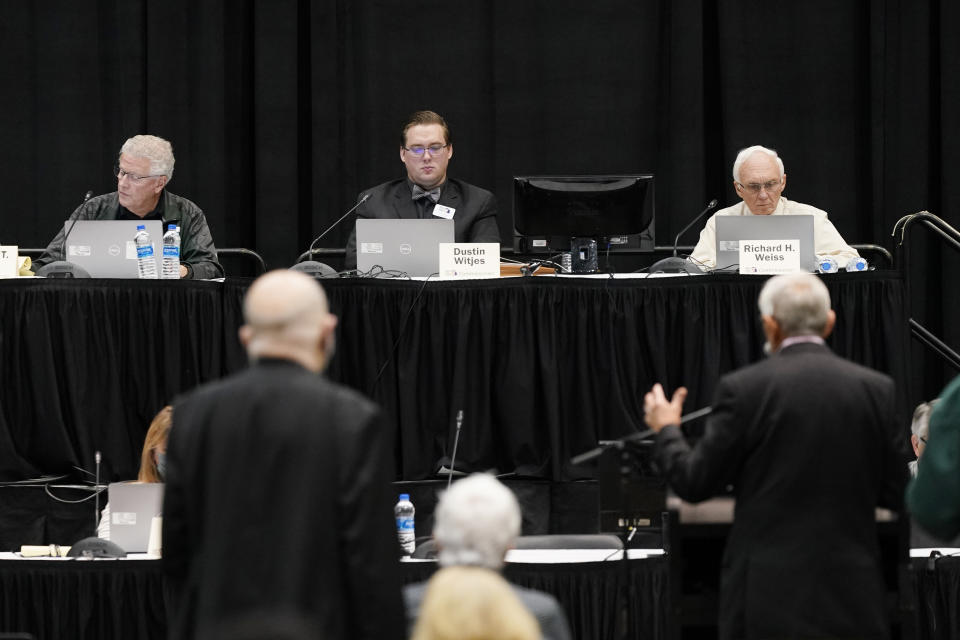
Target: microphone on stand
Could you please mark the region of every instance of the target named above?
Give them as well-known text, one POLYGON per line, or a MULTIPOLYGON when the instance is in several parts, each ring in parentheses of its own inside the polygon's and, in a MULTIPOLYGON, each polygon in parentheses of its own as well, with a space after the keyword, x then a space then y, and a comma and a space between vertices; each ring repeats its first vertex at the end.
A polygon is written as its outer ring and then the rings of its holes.
POLYGON ((718 199, 712 199, 702 211, 676 235, 673 247, 673 253, 672 257, 665 258, 655 263, 648 269, 648 273, 701 273, 700 269, 695 265, 683 258, 678 257, 678 245, 680 237, 690 229, 695 224, 718 205, 718 199))
MULTIPOLYGON (((651 428, 646 430, 637 432, 615 440, 600 440, 597 447, 573 457, 570 461, 572 465, 579 465, 592 460, 598 457, 608 448, 612 447, 621 449, 630 442, 641 441, 655 435, 655 433, 651 428)), ((688 422, 701 418, 712 413, 713 407, 709 406, 691 412, 681 416, 680 424, 684 424, 688 422)))
POLYGON ((337 277, 337 272, 330 266, 312 259, 314 249, 317 243, 333 229, 371 197, 371 193, 367 193, 352 207, 318 236, 310 245, 308 252, 308 260, 303 261, 296 264, 291 267, 292 270, 301 271, 309 275, 316 277, 337 277))
POLYGON ((454 444, 451 459, 450 472, 449 470, 447 489, 449 489, 451 485, 453 476, 455 469, 455 463, 459 438, 463 419, 463 410, 459 408, 456 419, 456 428, 454 444))
POLYGON ((78 213, 83 206, 90 200, 93 195, 93 190, 88 190, 84 195, 81 205, 73 212, 68 220, 71 223, 64 234, 61 249, 62 259, 51 262, 37 269, 37 276, 56 278, 90 278, 89 273, 81 267, 67 260, 66 250, 68 238, 79 218, 78 213))
POLYGON ((94 526, 94 531, 96 534, 100 512, 99 507, 100 477, 101 453, 99 450, 95 452, 95 503, 94 526))

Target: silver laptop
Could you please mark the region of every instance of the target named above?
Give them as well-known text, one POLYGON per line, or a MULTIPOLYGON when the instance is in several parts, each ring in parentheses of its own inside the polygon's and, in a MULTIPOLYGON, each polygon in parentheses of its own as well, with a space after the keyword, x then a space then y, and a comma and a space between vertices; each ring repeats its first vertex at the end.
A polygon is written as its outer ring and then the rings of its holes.
POLYGON ((799 260, 801 269, 811 272, 817 271, 814 236, 814 217, 810 215, 746 215, 742 216, 716 216, 716 255, 717 269, 729 268, 739 264, 739 243, 744 240, 754 241, 795 239, 799 240, 799 260))
POLYGON ((161 483, 111 483, 108 488, 108 497, 110 508, 110 540, 129 553, 144 553, 148 551, 149 536, 153 517, 162 515, 163 494, 165 485, 161 483))
POLYGON ((136 221, 132 220, 78 220, 75 224, 68 220, 64 226, 65 231, 73 225, 65 244, 65 260, 83 267, 93 278, 138 278, 136 245, 134 239, 138 224, 144 224, 151 237, 159 274, 163 232, 161 220, 136 221))
POLYGON ((413 277, 424 277, 439 273, 439 243, 454 243, 454 220, 438 219, 357 219, 356 226, 357 269, 362 275, 377 266, 387 271, 393 271, 413 277))

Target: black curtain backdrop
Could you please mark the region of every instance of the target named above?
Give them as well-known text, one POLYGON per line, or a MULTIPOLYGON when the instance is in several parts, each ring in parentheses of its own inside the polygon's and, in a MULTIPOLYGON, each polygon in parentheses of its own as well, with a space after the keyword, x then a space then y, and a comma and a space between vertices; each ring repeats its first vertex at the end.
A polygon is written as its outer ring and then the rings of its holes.
MULTIPOLYGON (((517 174, 655 172, 657 179, 657 227, 659 244, 666 244, 712 196, 733 204, 730 167, 738 148, 759 142, 780 150, 789 176, 786 196, 824 208, 847 241, 892 245, 890 230, 900 216, 926 208, 956 225, 960 222, 957 194, 948 176, 960 157, 960 88, 958 82, 960 6, 947 0, 769 3, 756 1, 580 0, 365 2, 353 0, 12 1, 4 3, 0 32, 0 186, 3 196, 0 242, 43 247, 89 188, 100 194, 116 188, 109 172, 121 143, 130 135, 147 131, 171 139, 179 162, 170 189, 197 202, 206 212, 217 246, 254 248, 272 268, 290 265, 319 232, 350 206, 361 189, 403 174, 398 155, 398 126, 413 109, 433 108, 447 117, 453 129, 452 175, 494 190, 499 199, 503 240, 511 237, 511 178, 517 174)), ((960 263, 920 236, 913 314, 960 346, 960 331, 951 320, 960 311, 949 275, 960 263)), ((936 374, 918 383, 917 397, 929 397, 955 372, 926 364, 936 374)), ((325 246, 342 247, 351 226, 344 224, 323 240, 325 246)))

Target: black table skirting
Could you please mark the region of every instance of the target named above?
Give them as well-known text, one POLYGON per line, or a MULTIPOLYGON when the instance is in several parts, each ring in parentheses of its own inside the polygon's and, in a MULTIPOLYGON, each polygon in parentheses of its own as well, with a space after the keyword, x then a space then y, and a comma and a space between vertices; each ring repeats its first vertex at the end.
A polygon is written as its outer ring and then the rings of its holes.
MULTIPOLYGON (((163 579, 158 561, 84 561, 0 560, 0 632, 30 632, 39 640, 159 640, 164 638, 166 629, 163 579)), ((630 593, 629 626, 631 638, 655 639, 667 637, 669 568, 665 557, 629 561, 626 575, 618 562, 556 564, 518 564, 508 566, 504 575, 516 584, 545 591, 555 595, 566 612, 575 638, 615 638, 618 590, 625 587, 630 593)), ((436 569, 435 563, 404 563, 402 567, 403 580, 406 584, 427 579, 436 569)))
MULTIPOLYGON (((451 452, 456 412, 465 411, 456 466, 468 470, 495 469, 524 476, 564 480, 592 476, 592 470, 572 467, 569 458, 603 440, 628 434, 642 426, 642 393, 658 380, 671 390, 682 384, 689 388, 688 411, 708 405, 720 375, 761 358, 762 335, 755 301, 765 278, 723 275, 648 279, 525 278, 459 282, 433 282, 336 279, 323 282, 338 317, 338 349, 328 375, 374 397, 396 424, 395 448, 399 480, 431 478, 451 452)), ((11 453, 0 457, 0 480, 11 480, 46 473, 74 473, 74 465, 93 471, 94 451, 103 451, 103 476, 108 481, 135 477, 143 438, 153 414, 178 394, 243 367, 246 359, 237 339, 242 298, 250 280, 229 280, 225 282, 0 280, 0 357, 4 378, 0 390, 0 447, 11 453)), ((839 320, 829 343, 838 354, 892 375, 905 390, 907 347, 903 282, 894 272, 825 276, 839 320)))
POLYGON ((960 557, 941 557, 937 559, 914 559, 911 564, 913 592, 913 601, 916 607, 915 612, 917 623, 917 637, 926 640, 954 640, 960 637, 960 557))
POLYGON ((164 640, 166 632, 166 612, 163 581, 159 562, 149 560, 95 561, 41 560, 2 560, 0 566, 0 632, 29 632, 39 640, 98 640, 123 639, 164 640))

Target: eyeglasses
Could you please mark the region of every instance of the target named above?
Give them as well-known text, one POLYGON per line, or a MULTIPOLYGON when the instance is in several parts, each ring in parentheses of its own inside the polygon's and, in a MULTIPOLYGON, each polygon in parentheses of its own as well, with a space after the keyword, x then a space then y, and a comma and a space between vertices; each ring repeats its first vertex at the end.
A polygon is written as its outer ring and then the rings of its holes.
POLYGON ((925 444, 927 443, 927 439, 926 437, 918 436, 919 441, 925 444))
POLYGON ((146 179, 158 177, 161 177, 165 174, 147 175, 140 175, 125 171, 117 165, 114 165, 113 174, 119 180, 126 177, 134 182, 138 183, 146 179))
POLYGON ((428 147, 420 146, 402 147, 407 151, 418 157, 422 157, 428 151, 431 157, 436 156, 442 152, 448 145, 433 144, 428 147))
POLYGON ((780 187, 782 179, 777 179, 775 180, 771 180, 761 184, 757 183, 743 184, 738 182, 737 184, 742 188, 755 194, 759 194, 763 190, 771 193, 780 187))

